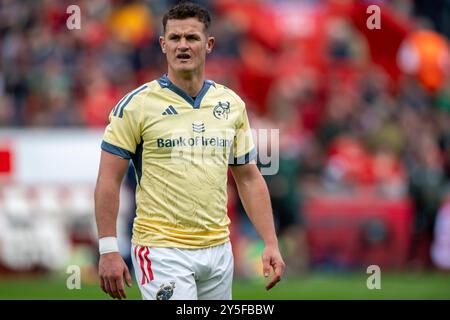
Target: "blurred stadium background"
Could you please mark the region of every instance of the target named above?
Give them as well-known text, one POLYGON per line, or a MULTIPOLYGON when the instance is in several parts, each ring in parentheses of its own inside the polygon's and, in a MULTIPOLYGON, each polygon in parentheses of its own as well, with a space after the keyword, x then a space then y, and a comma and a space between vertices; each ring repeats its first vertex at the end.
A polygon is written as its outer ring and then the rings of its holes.
MULTIPOLYGON (((277 175, 265 177, 271 193, 278 233, 287 264, 286 279, 268 294, 263 288, 259 259, 261 243, 242 211, 231 178, 229 192, 229 214, 232 220, 232 240, 236 257, 235 299, 450 299, 450 57, 448 40, 450 35, 450 0, 400 0, 387 1, 329 0, 269 1, 206 0, 200 1, 214 13, 212 32, 218 42, 207 62, 207 77, 236 90, 246 102, 253 128, 280 129, 280 169, 277 175), (366 267, 377 264, 382 270, 381 290, 368 290, 366 267), (381 29, 368 30, 366 8, 374 4, 381 7, 381 29)), ((110 111, 126 92, 166 72, 166 64, 158 44, 162 14, 175 0, 24 1, 1 0, 0 8, 0 299, 106 299, 97 284, 97 236, 94 222, 93 193, 97 172, 102 134, 110 111), (81 8, 81 30, 68 30, 66 8, 74 3, 81 8), (81 266, 81 290, 67 290, 67 268, 71 265, 81 266)), ((133 217, 133 182, 131 176, 125 179, 121 200, 119 230, 121 250, 128 263, 130 228, 133 217)), ((140 298, 135 285, 129 292, 131 298, 140 298)))

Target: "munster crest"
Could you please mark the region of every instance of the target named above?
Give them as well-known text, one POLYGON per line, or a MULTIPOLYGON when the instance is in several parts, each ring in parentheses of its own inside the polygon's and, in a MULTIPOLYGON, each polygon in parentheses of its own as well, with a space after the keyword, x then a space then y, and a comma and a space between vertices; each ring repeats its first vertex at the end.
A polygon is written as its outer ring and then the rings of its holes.
POLYGON ((230 112, 230 103, 228 102, 220 102, 214 107, 213 112, 213 114, 215 118, 220 119, 228 119, 228 116, 230 112))
POLYGON ((175 281, 174 283, 173 281, 168 284, 161 284, 161 285, 156 295, 156 300, 168 300, 172 297, 175 286, 175 281))

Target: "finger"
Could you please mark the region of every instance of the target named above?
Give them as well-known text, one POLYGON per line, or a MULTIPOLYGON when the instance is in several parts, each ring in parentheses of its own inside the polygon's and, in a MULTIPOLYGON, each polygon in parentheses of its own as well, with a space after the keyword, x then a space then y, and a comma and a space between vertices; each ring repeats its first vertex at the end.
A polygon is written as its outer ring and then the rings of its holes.
POLYGON ((107 278, 105 278, 104 281, 105 291, 108 295, 112 296, 111 289, 109 282, 107 278))
POLYGON ((264 277, 268 277, 270 273, 270 258, 264 255, 262 256, 263 268, 263 273, 264 277))
POLYGON ((271 280, 266 286, 266 290, 269 290, 275 286, 281 279, 281 277, 277 275, 274 275, 271 280))
POLYGON ((124 278, 127 285, 127 286, 131 288, 132 286, 132 278, 129 271, 127 267, 125 267, 124 274, 124 278))
POLYGON ((110 289, 110 294, 113 298, 117 298, 120 299, 119 293, 118 292, 116 283, 115 278, 116 277, 111 277, 109 280, 110 289))
POLYGON ((267 290, 269 290, 273 287, 280 281, 281 281, 281 278, 284 271, 284 267, 285 267, 283 262, 278 261, 276 264, 275 262, 273 267, 274 271, 274 275, 271 280, 266 287, 267 290))
POLYGON ((100 277, 100 285, 103 292, 108 293, 105 286, 105 282, 103 278, 104 277, 100 277))
POLYGON ((282 276, 283 275, 285 266, 283 262, 282 261, 278 261, 280 262, 275 263, 273 267, 275 275, 280 277, 280 281, 282 276))
POLYGON ((117 278, 115 282, 116 283, 117 291, 120 299, 121 298, 126 298, 126 294, 124 288, 122 277, 118 278, 117 278))

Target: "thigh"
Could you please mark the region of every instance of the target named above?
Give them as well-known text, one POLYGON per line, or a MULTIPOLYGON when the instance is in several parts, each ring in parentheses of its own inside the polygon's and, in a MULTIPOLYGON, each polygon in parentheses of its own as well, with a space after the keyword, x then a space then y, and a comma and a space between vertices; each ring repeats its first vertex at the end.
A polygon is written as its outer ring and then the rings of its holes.
POLYGON ((232 285, 234 266, 234 262, 232 250, 230 241, 222 245, 211 248, 212 252, 211 257, 212 257, 213 271, 210 277, 201 281, 197 281, 198 300, 232 300, 232 285))
POLYGON ((132 259, 135 272, 136 280, 144 300, 197 300, 197 292, 196 285, 193 273, 185 259, 177 253, 177 249, 169 248, 160 248, 144 247, 132 245, 132 259))

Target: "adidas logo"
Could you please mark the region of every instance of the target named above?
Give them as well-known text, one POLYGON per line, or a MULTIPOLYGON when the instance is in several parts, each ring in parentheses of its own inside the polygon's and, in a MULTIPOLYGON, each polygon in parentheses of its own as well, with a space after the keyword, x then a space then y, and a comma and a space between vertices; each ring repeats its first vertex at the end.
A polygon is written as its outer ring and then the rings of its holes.
POLYGON ((166 108, 166 110, 161 114, 164 115, 173 115, 178 114, 178 113, 175 108, 171 105, 170 106, 166 108))
POLYGON ((201 133, 205 132, 205 127, 204 123, 199 122, 195 122, 193 123, 192 124, 192 128, 195 133, 201 133))

